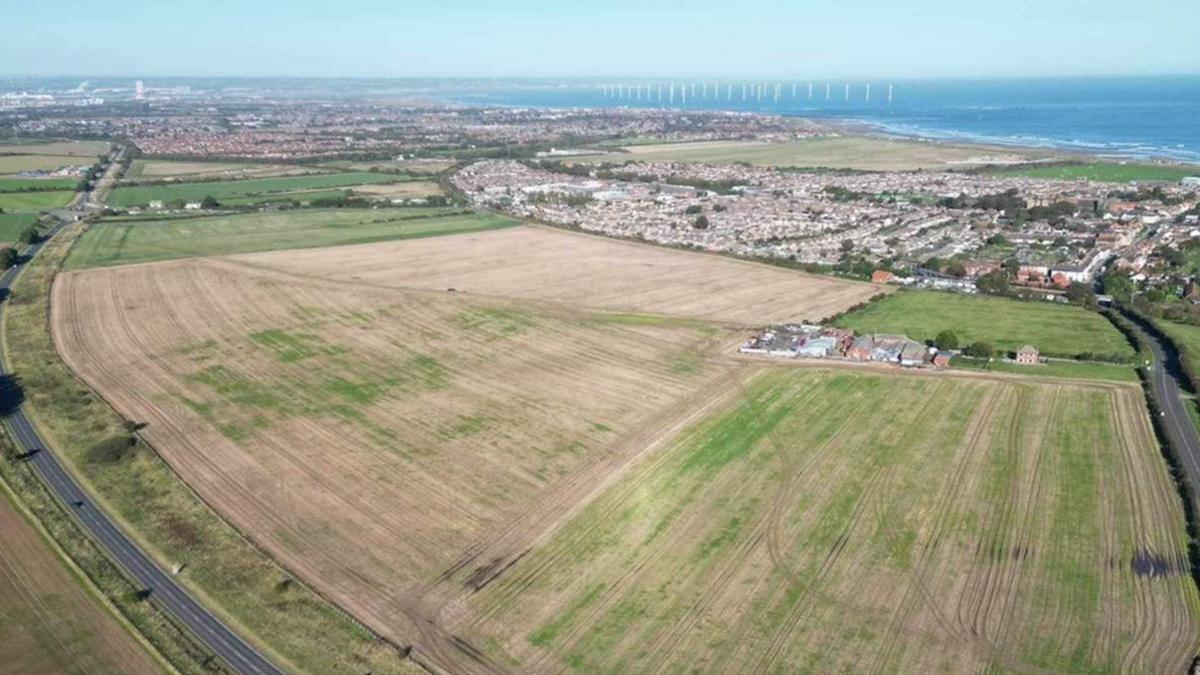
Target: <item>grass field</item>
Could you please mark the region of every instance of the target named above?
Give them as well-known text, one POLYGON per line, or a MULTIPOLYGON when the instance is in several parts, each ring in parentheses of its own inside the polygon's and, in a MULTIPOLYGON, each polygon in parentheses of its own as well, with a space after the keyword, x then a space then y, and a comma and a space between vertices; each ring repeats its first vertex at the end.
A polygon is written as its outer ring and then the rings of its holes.
POLYGON ((331 188, 395 182, 405 179, 385 174, 360 172, 336 174, 190 183, 182 183, 167 185, 118 187, 111 195, 110 204, 118 207, 143 206, 154 200, 170 201, 177 199, 188 201, 198 201, 209 195, 218 200, 257 197, 257 201, 284 198, 293 192, 310 191, 331 188))
POLYGON ((74 198, 75 193, 72 189, 62 191, 20 192, 0 193, 0 208, 7 212, 14 211, 38 211, 64 207, 74 198))
POLYGON ((1200 166, 1179 166, 1124 163, 1096 162, 1084 164, 1060 166, 1028 167, 1015 170, 997 172, 1003 175, 1017 175, 1038 178, 1068 180, 1084 179, 1102 182, 1161 181, 1176 182, 1187 176, 1200 176, 1200 166))
MULTIPOLYGON (((26 400, 26 408, 47 441, 87 487, 160 564, 168 568, 182 561, 188 565, 178 578, 193 593, 204 599, 206 605, 237 627, 287 672, 339 672, 410 673, 415 666, 387 643, 381 642, 253 547, 184 485, 158 454, 140 445, 120 457, 95 459, 90 449, 105 441, 128 433, 122 418, 72 374, 55 351, 45 318, 50 314, 50 291, 55 272, 86 224, 74 223, 46 245, 17 281, 5 310, 5 335, 11 368, 19 375, 26 400)), ((178 630, 149 604, 129 599, 132 591, 119 573, 108 573, 110 599, 125 606, 158 644, 172 644, 185 673, 212 672, 197 658, 187 658, 187 646, 178 646, 178 630)), ((93 550, 87 557, 95 565, 113 567, 87 537, 78 532, 75 536, 56 534, 55 539, 93 550)), ((0 472, 7 473, 28 465, 6 462, 0 472)), ((36 491, 41 483, 25 473, 30 490, 36 491)), ((50 512, 58 508, 43 494, 50 512)))
MULTIPOLYGON (((1198 647, 1197 594, 1188 574, 1181 511, 1136 388, 1094 389, 857 375, 778 368, 749 385, 742 403, 714 414, 589 503, 546 542, 520 557, 478 593, 462 593, 467 608, 445 613, 448 630, 515 671, 632 672, 1167 672, 1186 667, 1198 647)), ((470 588, 470 567, 443 584, 470 588)))
POLYGON ((104 141, 54 141, 48 142, 30 139, 11 143, 0 143, 0 154, 15 153, 30 155, 54 155, 70 157, 81 157, 87 160, 84 164, 92 164, 98 156, 106 154, 111 147, 109 143, 104 141))
POLYGON ((288 165, 248 163, 196 162, 165 160, 138 159, 132 162, 128 170, 124 175, 124 179, 142 179, 149 180, 169 178, 208 178, 221 177, 234 179, 298 174, 321 173, 318 169, 288 165))
POLYGON ((571 158, 580 161, 664 161, 720 163, 745 162, 758 165, 870 170, 911 170, 921 168, 943 168, 952 163, 967 163, 978 158, 1002 154, 1015 158, 1024 155, 1011 150, 998 151, 980 146, 957 146, 948 144, 877 138, 862 136, 815 137, 814 138, 783 143, 736 141, 714 141, 662 144, 643 144, 627 146, 625 153, 571 158))
POLYGON ((73 157, 53 155, 6 155, 0 154, 0 177, 9 174, 16 174, 21 171, 34 171, 39 170, 52 171, 65 166, 90 166, 96 162, 96 157, 73 157))
POLYGON ((1078 379, 1091 379, 1128 382, 1135 382, 1139 381, 1136 369, 1131 366, 1126 366, 1091 363, 1078 363, 1066 361, 1051 361, 1038 365, 1023 365, 996 360, 990 361, 971 358, 955 358, 952 363, 952 367, 1003 373, 1009 373, 1037 377, 1045 376, 1078 379))
POLYGON ((20 234, 28 227, 37 222, 37 215, 29 213, 4 213, 0 215, 0 242, 5 243, 12 243, 16 242, 20 234))
POLYGON ((1025 344, 1031 344, 1047 355, 1072 356, 1084 353, 1116 355, 1133 360, 1135 352, 1123 335, 1100 314, 1078 307, 931 291, 906 291, 897 293, 841 318, 837 323, 858 333, 881 333, 904 334, 916 340, 932 340, 942 330, 954 330, 962 345, 976 341, 989 342, 999 350, 1014 351, 1025 344))
POLYGON ((427 237, 487 230, 514 226, 518 222, 498 215, 465 212, 455 209, 415 209, 357 209, 308 210, 209 216, 154 220, 106 220, 92 226, 73 250, 67 262, 69 268, 142 262, 186 257, 326 246, 427 237))
POLYGON ((543 227, 528 226, 473 235, 317 250, 253 254, 237 258, 244 262, 285 272, 345 282, 363 282, 387 287, 458 291, 626 312, 646 312, 699 318, 758 327, 761 323, 826 318, 889 288, 882 286, 823 277, 730 258, 666 249, 543 227))
POLYGON ((79 183, 78 179, 69 178, 49 179, 38 179, 0 178, 0 193, 9 192, 15 192, 32 189, 40 191, 47 190, 67 190, 74 191, 79 183))
POLYGON ((18 511, 0 486, 0 599, 0 670, 13 675, 46 673, 147 674, 162 672, 162 668, 108 611, 84 588, 83 582, 61 562, 48 543, 18 511))

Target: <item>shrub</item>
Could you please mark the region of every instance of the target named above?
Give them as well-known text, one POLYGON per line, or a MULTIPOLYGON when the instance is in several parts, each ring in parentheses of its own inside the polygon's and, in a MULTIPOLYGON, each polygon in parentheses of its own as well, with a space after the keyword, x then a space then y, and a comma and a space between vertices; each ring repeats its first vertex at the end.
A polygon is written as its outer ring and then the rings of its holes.
POLYGON ((99 442, 90 447, 85 453, 85 461, 96 464, 108 464, 115 463, 134 454, 137 441, 135 437, 122 435, 113 437, 99 442))

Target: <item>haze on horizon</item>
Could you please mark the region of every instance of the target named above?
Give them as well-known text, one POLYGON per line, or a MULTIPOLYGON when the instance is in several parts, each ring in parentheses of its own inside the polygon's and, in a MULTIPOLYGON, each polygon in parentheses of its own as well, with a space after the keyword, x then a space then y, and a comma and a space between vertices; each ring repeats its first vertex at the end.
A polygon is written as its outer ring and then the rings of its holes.
POLYGON ((120 0, 104 3, 64 0, 54 3, 18 3, 5 9, 6 39, 0 46, 0 71, 10 75, 433 77, 470 76, 705 76, 898 77, 1015 77, 1200 73, 1200 51, 1194 47, 1194 26, 1200 23, 1200 4, 1168 0, 1146 0, 1134 6, 1117 0, 1010 0, 1001 4, 922 0, 916 5, 880 0, 811 0, 800 3, 751 0, 735 3, 706 0, 651 6, 633 0, 599 3, 561 3, 548 10, 545 4, 526 0, 443 0, 439 2, 356 0, 336 5, 310 0, 184 0, 168 4, 120 0))

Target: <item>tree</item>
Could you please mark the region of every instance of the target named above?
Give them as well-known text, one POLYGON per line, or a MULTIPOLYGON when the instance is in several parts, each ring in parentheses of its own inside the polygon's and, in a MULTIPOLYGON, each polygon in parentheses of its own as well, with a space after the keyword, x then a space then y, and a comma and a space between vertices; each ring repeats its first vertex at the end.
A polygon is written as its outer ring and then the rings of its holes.
POLYGON ((854 248, 854 241, 849 239, 845 239, 840 244, 842 252, 851 252, 854 248))
POLYGON ((964 355, 982 358, 991 358, 995 352, 994 348, 990 343, 979 341, 971 343, 962 349, 964 355))
POLYGON ((942 330, 935 338, 934 343, 937 348, 944 351, 957 348, 959 343, 958 336, 951 330, 942 330))
POLYGON ((1127 272, 1112 272, 1102 277, 1101 282, 1102 288, 1105 293, 1122 302, 1127 303, 1130 299, 1134 290, 1134 283, 1127 272))
POLYGON ((39 231, 35 225, 30 225, 23 230, 18 237, 18 241, 23 244, 28 245, 35 243, 38 239, 40 235, 39 231))
POLYGON ((205 209, 211 209, 216 208, 219 206, 218 202, 213 196, 209 195, 203 198, 201 202, 201 207, 205 209))
POLYGON ((15 266, 19 261, 19 256, 16 250, 11 247, 0 249, 0 264, 5 269, 15 266))
POLYGON ((992 295, 1006 295, 1010 292, 1010 287, 1008 275, 1002 270, 998 269, 980 276, 975 283, 976 287, 980 292, 992 295))
POLYGON ((967 273, 965 266, 961 261, 952 261, 946 264, 942 272, 948 275, 960 278, 965 277, 967 273))
POLYGON ((1066 292, 1066 296, 1070 302, 1081 306, 1090 307, 1094 306, 1096 301, 1094 293, 1090 285, 1080 282, 1072 282, 1066 292))
POLYGON ((697 229, 707 229, 709 226, 709 222, 706 216, 700 215, 695 219, 693 223, 693 227, 697 229))
POLYGON ((686 207, 685 214, 692 215, 698 214, 702 212, 702 206, 698 204, 693 204, 686 207))

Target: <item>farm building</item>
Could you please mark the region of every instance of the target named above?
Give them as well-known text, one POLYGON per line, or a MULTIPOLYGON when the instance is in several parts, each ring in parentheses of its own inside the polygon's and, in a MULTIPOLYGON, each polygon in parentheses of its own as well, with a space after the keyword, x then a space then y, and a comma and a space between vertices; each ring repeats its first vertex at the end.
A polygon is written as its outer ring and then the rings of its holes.
POLYGON ((1016 361, 1018 364, 1031 365, 1036 365, 1040 363, 1039 353, 1037 349, 1030 345, 1025 345, 1016 351, 1016 361))

